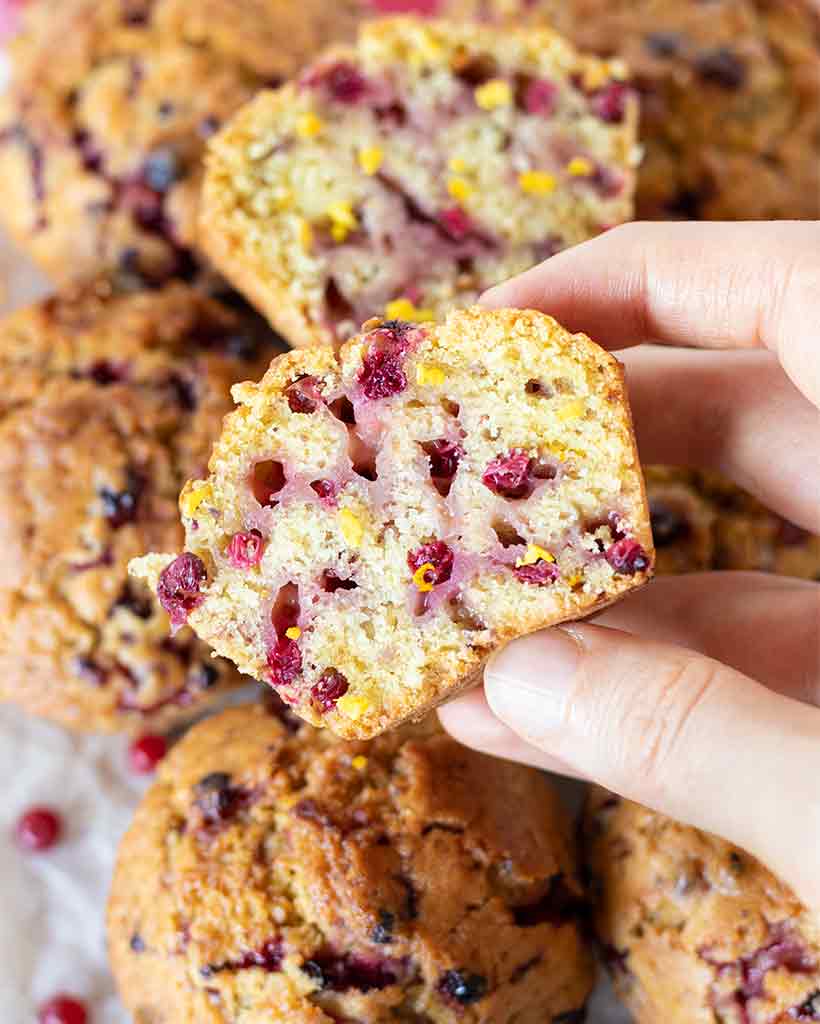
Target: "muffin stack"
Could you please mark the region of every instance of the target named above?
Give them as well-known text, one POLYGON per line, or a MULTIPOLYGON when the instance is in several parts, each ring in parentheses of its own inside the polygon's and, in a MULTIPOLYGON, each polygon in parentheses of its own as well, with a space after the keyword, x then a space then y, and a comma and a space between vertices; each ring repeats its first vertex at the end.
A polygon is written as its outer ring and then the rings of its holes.
MULTIPOLYGON (((61 290, 0 324, 0 670, 0 698, 79 731, 130 732, 149 765, 161 739, 246 683, 233 661, 275 686, 193 728, 165 760, 123 843, 109 909, 110 957, 122 996, 137 1024, 396 1021, 581 1024, 594 979, 587 927, 593 920, 620 990, 641 1021, 820 1021, 820 935, 794 897, 742 852, 603 794, 592 799, 585 831, 594 884, 585 892, 570 822, 543 776, 463 749, 419 714, 473 679, 488 653, 506 637, 597 608, 650 576, 655 543, 659 572, 752 568, 820 580, 820 543, 722 480, 694 471, 652 466, 644 489, 619 373, 598 348, 547 319, 463 312, 486 287, 632 217, 675 218, 820 217, 820 21, 808 0, 721 0, 703 5, 665 1, 302 0, 31 0, 12 46, 12 78, 0 105, 1 223, 61 290), (128 562, 150 552, 170 553, 129 575, 128 562), (308 350, 278 361, 258 385, 273 357, 289 346, 308 350), (561 371, 538 373, 547 352, 561 371), (287 458, 264 448, 274 436, 287 458)), ((83 1021, 64 1001, 44 1021, 83 1021)))

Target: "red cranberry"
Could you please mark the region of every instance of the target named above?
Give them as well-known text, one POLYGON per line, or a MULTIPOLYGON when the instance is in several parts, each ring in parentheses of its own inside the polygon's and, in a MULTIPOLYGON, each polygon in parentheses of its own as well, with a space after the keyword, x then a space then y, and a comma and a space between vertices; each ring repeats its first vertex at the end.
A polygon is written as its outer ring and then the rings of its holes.
POLYGON ((438 14, 441 8, 441 0, 370 0, 370 7, 379 14, 416 14, 422 16, 434 16, 438 14))
POLYGON ((141 181, 133 181, 123 187, 120 197, 121 204, 131 215, 137 225, 147 230, 156 230, 162 226, 163 218, 163 197, 141 181))
POLYGON ((366 354, 363 360, 363 365, 358 379, 365 397, 371 400, 377 400, 391 397, 404 391, 407 386, 407 379, 400 362, 396 355, 387 350, 371 348, 366 354))
POLYGON ((431 476, 436 487, 445 497, 448 493, 460 461, 464 454, 464 448, 456 442, 442 438, 421 444, 422 448, 428 456, 431 476))
POLYGON ((332 98, 341 103, 348 104, 355 104, 367 93, 368 85, 366 79, 358 69, 349 62, 340 61, 331 65, 322 67, 309 74, 304 80, 304 84, 313 87, 323 86, 332 98))
POLYGON ((437 986, 440 993, 446 1000, 455 1002, 461 1006, 466 1006, 478 1002, 486 995, 488 988, 487 980, 482 976, 463 969, 445 971, 437 986))
POLYGON ((267 658, 269 669, 269 682, 274 686, 290 686, 302 671, 302 657, 297 642, 286 637, 280 637, 268 652, 267 658))
POLYGON ((286 480, 282 463, 274 460, 267 460, 255 464, 252 471, 251 480, 251 485, 254 496, 261 506, 274 507, 277 503, 274 498, 284 487, 286 480))
POLYGON ((133 741, 129 749, 129 761, 131 769, 135 774, 145 775, 154 773, 158 764, 167 752, 168 746, 166 738, 161 735, 147 734, 133 741))
POLYGON ((331 668, 325 671, 311 690, 311 697, 319 706, 323 713, 327 713, 335 709, 337 701, 348 691, 349 683, 343 674, 331 668))
POLYGON ((728 91, 733 91, 741 88, 746 79, 746 66, 740 58, 730 49, 726 47, 719 47, 701 54, 696 60, 695 65, 697 72, 701 79, 728 91))
POLYGON ((203 603, 205 597, 199 593, 208 576, 202 560, 190 552, 184 552, 165 568, 160 575, 157 588, 158 599, 169 616, 172 626, 179 627, 186 622, 189 614, 203 603))
POLYGON ((547 116, 552 115, 555 109, 558 95, 558 86, 553 82, 546 79, 537 79, 530 82, 524 91, 523 102, 524 108, 528 114, 547 116))
POLYGON ((627 99, 630 93, 630 89, 626 84, 619 82, 612 82, 593 94, 590 101, 593 112, 604 122, 614 124, 621 123, 625 116, 627 99))
POLYGON ((514 451, 504 455, 498 456, 489 463, 482 477, 482 482, 497 495, 511 499, 518 499, 527 497, 532 493, 533 459, 521 451, 514 451))
POLYGON ((51 848, 58 842, 62 831, 62 822, 60 816, 53 810, 44 806, 37 806, 29 809, 18 819, 15 829, 16 840, 19 846, 29 852, 42 852, 51 848))
POLYGON ((433 567, 425 572, 425 581, 429 584, 435 586, 450 579, 454 563, 454 554, 451 548, 442 541, 433 541, 420 547, 414 551, 408 553, 407 560, 411 573, 415 573, 423 566, 428 564, 433 567))
POLYGON ((86 1024, 88 1017, 84 1004, 70 996, 61 994, 54 997, 41 1007, 38 1014, 38 1024, 86 1024))
POLYGON ((321 401, 321 396, 316 378, 311 376, 305 376, 294 382, 287 388, 286 392, 288 399, 288 404, 291 411, 298 414, 313 414, 321 401))
POLYGON ((461 241, 470 234, 473 228, 473 224, 470 218, 462 208, 458 207, 453 207, 442 210, 438 215, 438 221, 450 237, 456 241, 461 241))
POLYGON ((261 534, 256 529, 249 532, 241 532, 232 536, 227 549, 228 557, 234 568, 245 569, 258 565, 262 558, 265 548, 265 544, 261 534))
POLYGON ((637 542, 631 539, 625 538, 612 544, 606 551, 606 559, 616 572, 623 575, 633 575, 647 569, 649 565, 649 559, 643 547, 637 542))
POLYGON ((323 505, 331 508, 335 507, 339 488, 334 481, 326 479, 321 479, 311 483, 310 486, 318 496, 323 505))
POLYGON ((532 564, 513 567, 513 573, 520 582, 538 586, 549 586, 560 578, 560 571, 554 563, 540 560, 532 564))

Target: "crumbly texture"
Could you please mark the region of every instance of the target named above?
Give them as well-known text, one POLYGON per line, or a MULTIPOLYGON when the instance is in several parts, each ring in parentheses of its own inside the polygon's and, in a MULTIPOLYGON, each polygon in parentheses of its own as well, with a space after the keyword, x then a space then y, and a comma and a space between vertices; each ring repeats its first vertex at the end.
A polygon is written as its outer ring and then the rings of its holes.
POLYGON ((352 33, 360 5, 352 0, 300 0, 119 0, 38 0, 27 7, 24 30, 13 45, 13 83, 0 104, 0 172, 5 188, 0 218, 22 246, 57 280, 80 279, 104 267, 154 283, 197 272, 196 223, 202 174, 201 159, 206 141, 255 92, 292 74, 327 41, 352 33))
POLYGON ((366 738, 423 713, 474 680, 488 654, 507 640, 544 626, 589 614, 649 579, 653 556, 647 510, 620 364, 583 335, 572 335, 540 312, 472 309, 451 314, 442 326, 377 321, 335 355, 331 347, 293 352, 276 360, 261 383, 233 389, 240 408, 228 418, 209 465, 210 477, 188 483, 179 501, 186 527, 186 553, 148 556, 131 567, 157 588, 174 622, 185 622, 243 671, 270 682, 299 714, 346 737, 366 738))
POLYGON ((425 320, 474 301, 482 290, 521 271, 556 251, 631 217, 635 173, 637 104, 621 61, 604 62, 581 55, 547 28, 530 30, 399 18, 365 24, 356 47, 330 50, 282 89, 260 93, 210 144, 203 198, 202 241, 213 262, 296 346, 347 339, 371 315, 425 320))
POLYGON ((639 1024, 775 1024, 820 1021, 820 922, 768 870, 744 852, 723 841, 599 790, 592 795, 585 822, 586 853, 592 877, 597 932, 618 991, 639 1024))
POLYGON ((325 1024, 336 1021, 459 1024, 545 1024, 581 1021, 594 974, 577 926, 583 909, 568 821, 554 791, 539 772, 468 751, 429 725, 367 742, 343 743, 292 718, 256 706, 228 711, 196 727, 168 756, 121 846, 109 904, 109 948, 121 996, 138 1024, 325 1024))
POLYGON ((487 15, 546 20, 583 49, 606 56, 616 53, 628 62, 641 96, 641 141, 646 150, 639 173, 637 203, 639 218, 732 219, 820 218, 820 12, 814 0, 711 0, 707 3, 650 0, 486 0, 487 15))
POLYGON ((725 478, 715 473, 662 466, 651 466, 646 469, 647 488, 659 574, 721 570, 760 571, 820 581, 820 537, 782 518, 725 478))
POLYGON ((212 696, 241 680, 231 664, 212 656, 188 629, 170 640, 167 618, 148 588, 127 577, 128 560, 151 547, 179 544, 183 538, 176 511, 178 491, 187 476, 202 471, 230 400, 229 385, 248 376, 260 376, 272 352, 265 330, 179 283, 150 293, 116 294, 108 283, 99 282, 64 293, 16 314, 0 325, 0 574, 0 698, 80 730, 139 730, 160 727, 198 711, 212 696))

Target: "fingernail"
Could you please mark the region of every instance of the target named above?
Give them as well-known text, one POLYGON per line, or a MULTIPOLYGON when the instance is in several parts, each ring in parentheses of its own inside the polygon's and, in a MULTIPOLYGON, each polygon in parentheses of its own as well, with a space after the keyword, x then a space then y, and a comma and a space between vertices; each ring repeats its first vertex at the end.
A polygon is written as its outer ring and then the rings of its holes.
POLYGON ((582 641, 575 633, 565 628, 553 628, 514 641, 493 657, 485 669, 485 691, 488 702, 494 714, 529 742, 542 747, 550 738, 567 727, 567 699, 583 653, 582 641))

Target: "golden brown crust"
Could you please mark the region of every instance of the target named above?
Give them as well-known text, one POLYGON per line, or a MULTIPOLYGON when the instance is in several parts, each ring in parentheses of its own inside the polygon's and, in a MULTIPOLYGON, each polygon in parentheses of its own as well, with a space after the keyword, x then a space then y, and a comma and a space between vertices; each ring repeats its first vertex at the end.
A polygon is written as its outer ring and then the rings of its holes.
POLYGON ((342 743, 278 710, 279 717, 259 706, 229 711, 196 727, 168 756, 122 844, 110 897, 108 920, 112 964, 123 999, 138 1020, 162 1024, 206 1024, 263 1019, 274 1024, 327 1024, 330 1020, 353 1019, 382 1024, 398 1018, 452 1024, 537 1024, 581 1009, 593 983, 590 962, 579 935, 578 916, 582 906, 568 821, 555 792, 538 772, 462 749, 431 722, 367 743, 342 743))

